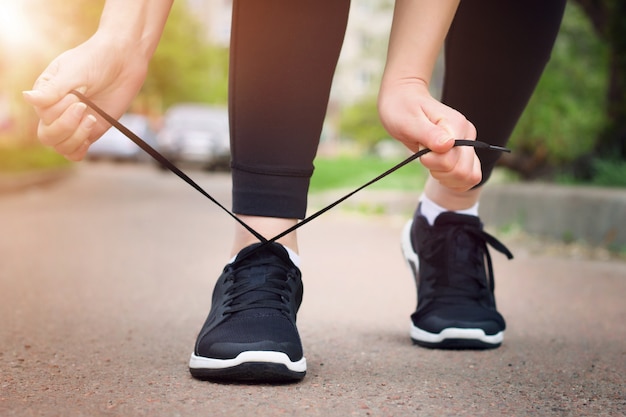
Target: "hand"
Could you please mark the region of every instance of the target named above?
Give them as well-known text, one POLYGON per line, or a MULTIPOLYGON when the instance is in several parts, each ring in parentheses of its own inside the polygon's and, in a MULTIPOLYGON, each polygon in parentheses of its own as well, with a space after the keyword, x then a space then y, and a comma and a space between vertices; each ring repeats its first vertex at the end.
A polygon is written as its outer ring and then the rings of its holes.
POLYGON ((455 139, 476 139, 476 129, 462 114, 438 101, 431 96, 424 81, 417 79, 405 79, 397 81, 385 80, 381 88, 378 105, 382 123, 390 135, 401 142, 414 153, 426 147, 433 151, 420 158, 421 162, 430 172, 432 177, 439 181, 443 186, 455 191, 467 191, 480 182, 482 176, 480 162, 473 148, 467 147, 453 147, 455 139))
POLYGON ((115 118, 119 118, 126 110, 141 87, 147 71, 147 61, 136 58, 132 51, 126 52, 109 39, 96 33, 92 38, 75 48, 65 52, 52 61, 36 81, 32 91, 23 92, 25 100, 33 105, 39 117, 38 136, 43 145, 50 146, 70 160, 77 161, 83 159, 90 145, 111 126, 90 112, 86 105, 80 102, 70 91, 75 89, 86 95, 115 118))

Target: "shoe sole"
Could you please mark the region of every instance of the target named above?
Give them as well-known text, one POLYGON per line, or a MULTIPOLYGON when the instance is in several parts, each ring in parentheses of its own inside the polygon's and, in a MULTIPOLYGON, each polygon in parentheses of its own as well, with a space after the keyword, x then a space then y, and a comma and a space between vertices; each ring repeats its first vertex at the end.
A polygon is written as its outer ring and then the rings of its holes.
POLYGON ((482 329, 476 328, 446 328, 437 334, 428 332, 411 324, 410 335, 413 342, 417 345, 430 348, 449 349, 487 349, 496 348, 500 346, 503 340, 503 332, 499 332, 494 335, 487 335, 482 329))
POLYGON ((281 352, 257 351, 241 352, 235 359, 216 359, 203 357, 192 354, 189 363, 189 369, 192 376, 198 379, 237 382, 260 382, 281 383, 295 382, 303 379, 306 374, 306 359, 302 358, 298 361, 292 362, 286 354, 281 352))
MULTIPOLYGON (((411 323, 410 334, 413 343, 423 347, 442 349, 490 349, 499 347, 503 340, 504 332, 499 332, 493 335, 486 334, 483 329, 477 328, 458 328, 454 327, 446 328, 438 333, 431 333, 420 328, 411 323)), ((417 254, 412 247, 411 238, 412 219, 404 227, 402 233, 401 246, 404 257, 417 285, 419 278, 419 259, 417 254)))

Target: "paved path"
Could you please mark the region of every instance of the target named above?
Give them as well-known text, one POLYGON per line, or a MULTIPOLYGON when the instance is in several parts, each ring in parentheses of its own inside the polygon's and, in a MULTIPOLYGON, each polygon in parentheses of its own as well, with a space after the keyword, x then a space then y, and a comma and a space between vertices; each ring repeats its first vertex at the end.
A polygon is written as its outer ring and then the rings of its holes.
MULTIPOLYGON (((483 416, 621 416, 626 414, 626 263, 540 256, 519 245, 511 247, 517 258, 511 262, 494 252, 498 303, 509 325, 502 348, 486 352, 426 350, 412 345, 408 337, 409 315, 414 307, 414 288, 399 252, 398 237, 403 221, 396 216, 362 216, 336 209, 300 230, 306 296, 298 319, 309 369, 303 382, 286 386, 222 385, 192 380, 187 371, 187 361, 196 334, 207 313, 212 286, 227 256, 231 221, 176 178, 153 170, 126 166, 84 165, 74 177, 48 188, 0 197, 0 416, 269 416, 292 415, 315 416, 483 416)), ((229 201, 227 177, 193 173, 194 177, 221 200, 229 201)))

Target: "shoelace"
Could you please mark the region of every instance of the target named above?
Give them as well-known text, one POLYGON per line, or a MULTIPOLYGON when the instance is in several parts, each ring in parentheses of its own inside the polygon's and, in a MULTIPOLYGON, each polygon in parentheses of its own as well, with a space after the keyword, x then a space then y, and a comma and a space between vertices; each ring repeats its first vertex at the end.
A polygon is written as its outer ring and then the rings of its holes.
POLYGON ((230 314, 251 309, 262 308, 266 308, 275 309, 283 312, 289 314, 291 313, 289 306, 290 294, 288 280, 292 278, 293 273, 288 267, 276 262, 262 261, 245 262, 246 264, 232 269, 227 280, 231 280, 233 284, 226 293, 226 298, 224 302, 229 306, 225 309, 225 313, 230 314), (271 271, 263 282, 250 283, 250 281, 240 276, 240 272, 246 272, 255 267, 263 267, 275 269, 279 267, 282 271, 271 271))
MULTIPOLYGON (((458 238, 460 234, 465 234, 471 238, 476 244, 474 247, 476 251, 480 251, 480 256, 477 252, 472 254, 474 259, 476 270, 464 269, 464 275, 472 277, 482 289, 488 287, 492 293, 495 288, 495 284, 492 261, 488 248, 488 245, 492 247, 497 251, 505 255, 508 259, 512 259, 513 255, 505 245, 493 236, 481 229, 470 225, 458 225, 449 228, 445 235, 441 235, 441 239, 445 241, 444 245, 448 246, 458 238), (486 264, 487 283, 483 282, 483 277, 479 273, 478 269, 481 269, 486 264)), ((480 292, 470 291, 457 284, 438 279, 437 284, 435 291, 435 297, 453 297, 474 298, 480 296, 480 292)), ((438 245, 431 245, 434 247, 440 246, 438 245)))
MULTIPOLYGON (((75 90, 69 92, 76 96, 109 123, 137 145, 154 159, 172 172, 215 204, 265 245, 258 246, 257 250, 269 243, 274 242, 310 222, 333 208, 363 189, 371 185, 406 165, 432 151, 427 148, 415 153, 378 176, 301 221, 270 239, 267 239, 221 204, 180 169, 156 150, 90 100, 83 94, 75 90)), ((454 146, 467 146, 501 152, 510 152, 509 149, 479 141, 456 139, 454 146)))

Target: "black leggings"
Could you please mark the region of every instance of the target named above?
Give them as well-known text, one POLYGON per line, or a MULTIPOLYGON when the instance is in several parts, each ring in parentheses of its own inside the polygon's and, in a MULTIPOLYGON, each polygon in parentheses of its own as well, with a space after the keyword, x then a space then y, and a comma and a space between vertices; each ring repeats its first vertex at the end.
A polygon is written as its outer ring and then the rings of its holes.
MULTIPOLYGON (((306 210, 308 187, 328 101, 331 83, 344 36, 350 0, 235 0, 233 6, 229 102, 232 151, 233 211, 239 214, 288 218, 304 218, 306 210)), ((479 140, 499 145, 505 145, 533 91, 548 60, 561 20, 566 0, 462 0, 446 40, 445 51, 446 67, 442 101, 463 114, 476 126, 479 140)), ((483 182, 488 179, 499 154, 477 151, 483 169, 483 182)))

